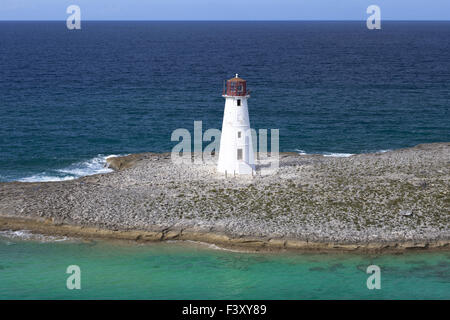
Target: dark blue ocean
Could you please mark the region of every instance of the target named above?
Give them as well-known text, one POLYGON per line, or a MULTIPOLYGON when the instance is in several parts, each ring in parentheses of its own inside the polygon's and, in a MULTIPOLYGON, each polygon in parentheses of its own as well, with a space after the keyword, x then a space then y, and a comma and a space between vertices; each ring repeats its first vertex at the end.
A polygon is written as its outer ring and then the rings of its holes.
POLYGON ((64 22, 0 22, 0 181, 35 181, 67 179, 103 171, 104 158, 109 155, 153 151, 169 151, 176 144, 169 139, 175 128, 186 128, 193 132, 193 120, 203 120, 203 130, 221 127, 224 103, 221 96, 223 81, 239 73, 247 82, 253 94, 249 102, 251 124, 255 128, 280 128, 280 150, 330 154, 371 152, 412 146, 421 143, 450 141, 450 22, 383 22, 383 30, 368 30, 363 22, 83 22, 81 30, 67 30, 64 22))

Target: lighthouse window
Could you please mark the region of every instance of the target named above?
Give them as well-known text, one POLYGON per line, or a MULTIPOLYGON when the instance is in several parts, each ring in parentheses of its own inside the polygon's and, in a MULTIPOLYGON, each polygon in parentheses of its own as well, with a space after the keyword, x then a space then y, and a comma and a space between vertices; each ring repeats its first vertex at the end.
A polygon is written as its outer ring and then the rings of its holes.
POLYGON ((241 106, 241 99, 237 99, 237 106, 241 106))
POLYGON ((238 138, 241 138, 241 131, 238 131, 238 138))
POLYGON ((237 160, 242 160, 243 158, 243 150, 241 149, 237 149, 237 160))

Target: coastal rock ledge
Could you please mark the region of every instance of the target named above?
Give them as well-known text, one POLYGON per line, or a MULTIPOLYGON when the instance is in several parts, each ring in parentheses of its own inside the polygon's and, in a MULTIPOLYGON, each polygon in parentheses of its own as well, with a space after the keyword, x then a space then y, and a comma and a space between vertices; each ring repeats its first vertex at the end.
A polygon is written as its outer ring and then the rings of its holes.
POLYGON ((92 238, 110 238, 143 241, 180 240, 203 241, 229 247, 247 248, 251 250, 287 250, 291 249, 336 250, 450 249, 450 143, 434 143, 380 153, 361 154, 343 158, 285 153, 280 154, 280 167, 276 173, 264 175, 259 168, 253 177, 224 176, 215 172, 215 164, 174 164, 168 154, 145 153, 108 159, 109 166, 116 171, 68 181, 31 183, 12 182, 0 183, 0 230, 28 229, 36 232, 92 238))

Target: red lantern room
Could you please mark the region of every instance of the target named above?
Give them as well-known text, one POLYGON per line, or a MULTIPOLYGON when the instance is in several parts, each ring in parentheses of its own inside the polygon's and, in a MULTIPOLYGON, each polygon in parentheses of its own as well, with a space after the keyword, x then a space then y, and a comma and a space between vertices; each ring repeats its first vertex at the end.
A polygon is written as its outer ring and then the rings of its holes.
POLYGON ((226 81, 226 86, 224 82, 224 86, 223 95, 232 96, 246 96, 250 93, 247 91, 246 84, 246 80, 240 79, 237 73, 236 77, 226 81))

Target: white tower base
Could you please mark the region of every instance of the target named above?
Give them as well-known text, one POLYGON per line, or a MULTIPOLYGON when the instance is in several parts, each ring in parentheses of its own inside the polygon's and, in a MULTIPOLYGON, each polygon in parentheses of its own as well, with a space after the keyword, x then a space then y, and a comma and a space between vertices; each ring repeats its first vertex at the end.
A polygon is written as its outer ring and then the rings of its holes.
POLYGON ((217 171, 231 175, 238 174, 242 174, 251 175, 255 169, 254 152, 252 142, 252 136, 249 119, 247 101, 250 95, 240 96, 236 96, 222 95, 226 99, 221 137, 219 157, 217 171))

